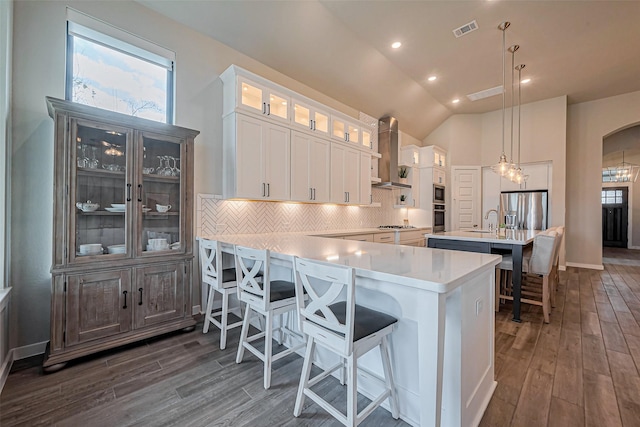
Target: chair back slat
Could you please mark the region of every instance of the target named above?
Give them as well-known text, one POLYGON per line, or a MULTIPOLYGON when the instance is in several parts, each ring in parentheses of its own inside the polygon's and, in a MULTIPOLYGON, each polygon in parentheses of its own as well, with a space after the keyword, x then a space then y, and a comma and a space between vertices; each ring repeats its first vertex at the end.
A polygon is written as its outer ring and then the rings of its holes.
POLYGON ((269 280, 269 266, 270 254, 269 250, 260 250, 235 245, 235 249, 236 269, 238 292, 245 291, 262 300, 263 309, 266 310, 269 304, 270 285, 269 280))
POLYGON ((355 273, 353 268, 324 263, 296 257, 294 262, 296 295, 300 328, 303 333, 312 335, 318 340, 347 354, 352 351, 353 345, 355 306, 355 273), (330 308, 331 304, 346 302, 345 318, 342 323, 330 308))
POLYGON ((199 250, 201 269, 202 282, 210 285, 218 289, 222 287, 221 283, 222 279, 221 275, 222 269, 222 261, 220 241, 206 240, 199 240, 199 250))

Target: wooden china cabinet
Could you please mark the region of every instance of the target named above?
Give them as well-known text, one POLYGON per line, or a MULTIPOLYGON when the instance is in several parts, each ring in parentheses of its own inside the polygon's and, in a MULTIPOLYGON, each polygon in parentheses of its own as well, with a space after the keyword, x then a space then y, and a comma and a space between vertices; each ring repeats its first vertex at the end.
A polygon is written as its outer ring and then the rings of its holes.
POLYGON ((46 97, 47 107, 55 125, 54 142, 54 177, 51 335, 43 364, 45 371, 54 371, 62 367, 68 360, 178 329, 192 329, 196 323, 191 313, 193 253, 193 146, 197 131, 117 113, 58 99, 46 97), (161 206, 170 206, 166 212, 161 206))

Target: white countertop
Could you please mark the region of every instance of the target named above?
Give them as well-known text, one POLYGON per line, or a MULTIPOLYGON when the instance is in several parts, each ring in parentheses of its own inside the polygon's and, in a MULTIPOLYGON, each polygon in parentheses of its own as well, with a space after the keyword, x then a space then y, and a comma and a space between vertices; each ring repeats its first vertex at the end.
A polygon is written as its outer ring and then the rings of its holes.
POLYGON ((299 233, 280 233, 276 234, 255 234, 202 236, 198 239, 218 240, 224 243, 271 250, 273 258, 291 261, 295 256, 355 267, 357 276, 390 282, 440 293, 449 292, 473 277, 479 269, 493 268, 502 258, 497 255, 455 251, 355 241, 302 235, 299 233))
POLYGON ((376 234, 388 232, 401 232, 412 231, 431 230, 431 227, 416 227, 412 228, 405 228, 397 229, 389 228, 385 229, 375 228, 351 229, 347 229, 327 230, 306 232, 298 233, 300 234, 323 237, 324 236, 343 236, 365 234, 376 234))
POLYGON ((432 238, 479 242, 494 243, 502 243, 520 245, 526 245, 532 242, 536 234, 543 232, 540 230, 504 230, 504 233, 473 231, 466 231, 462 230, 436 233, 430 234, 429 233, 425 234, 426 239, 432 238))

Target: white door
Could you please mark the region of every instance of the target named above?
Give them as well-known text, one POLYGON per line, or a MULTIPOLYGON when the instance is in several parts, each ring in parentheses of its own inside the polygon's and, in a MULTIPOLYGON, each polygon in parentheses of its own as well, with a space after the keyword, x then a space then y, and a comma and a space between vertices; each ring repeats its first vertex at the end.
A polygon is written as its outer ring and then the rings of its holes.
POLYGON ((358 150, 346 149, 345 152, 344 174, 345 178, 345 190, 347 193, 347 202, 350 204, 360 204, 360 154, 358 150))
POLYGON ((452 172, 454 188, 452 190, 453 199, 452 220, 452 230, 475 228, 481 229, 481 206, 480 187, 481 168, 470 166, 466 167, 460 166, 452 167, 452 172))
MULTIPOLYGON (((491 209, 495 209, 499 212, 500 198, 500 186, 501 176, 494 172, 491 167, 482 167, 482 210, 484 216, 491 209)), ((487 230, 489 222, 495 225, 501 223, 497 218, 498 214, 491 213, 486 221, 483 215, 483 223, 482 228, 487 230)))

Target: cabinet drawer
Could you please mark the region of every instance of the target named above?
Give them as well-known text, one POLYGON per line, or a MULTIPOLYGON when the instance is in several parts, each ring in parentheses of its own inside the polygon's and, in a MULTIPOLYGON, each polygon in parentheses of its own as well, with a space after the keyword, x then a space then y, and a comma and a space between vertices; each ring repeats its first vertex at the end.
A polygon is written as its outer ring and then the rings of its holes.
POLYGON ((394 232, 390 232, 388 233, 382 233, 374 234, 373 237, 373 241, 377 243, 395 243, 395 234, 394 232))
POLYGON ((343 237, 343 239, 347 240, 362 241, 370 242, 374 242, 374 235, 372 234, 360 234, 356 235, 348 235, 343 237))
POLYGON ((414 230, 410 231, 401 231, 400 234, 400 244, 403 244, 403 242, 422 239, 425 233, 424 231, 418 230, 414 230))

